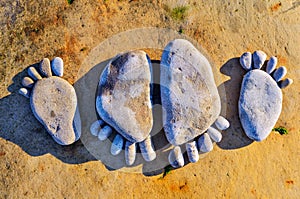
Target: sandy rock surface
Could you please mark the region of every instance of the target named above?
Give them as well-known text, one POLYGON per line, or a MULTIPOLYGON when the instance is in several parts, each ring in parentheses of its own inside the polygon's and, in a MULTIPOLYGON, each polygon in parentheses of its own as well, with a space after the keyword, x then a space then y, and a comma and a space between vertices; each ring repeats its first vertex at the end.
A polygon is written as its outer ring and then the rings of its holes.
POLYGON ((152 67, 148 61, 146 53, 142 51, 131 51, 116 56, 108 64, 102 73, 99 82, 96 103, 97 111, 101 118, 115 129, 127 140, 134 143, 144 141, 149 134, 152 128, 153 121, 152 116, 152 106, 150 98, 150 87, 152 76, 150 71, 152 67))
MULTIPOLYGON (((178 3, 177 1, 97 1, 75 0, 69 5, 66 0, 50 1, 5 0, 0 2, 0 113, 0 195, 4 198, 109 198, 117 197, 128 198, 142 197, 147 198, 190 198, 197 196, 204 198, 298 198, 300 193, 299 157, 300 129, 299 79, 300 73, 300 42, 298 34, 300 30, 300 3, 285 0, 281 1, 187 1, 178 3), (230 121, 231 125, 223 134, 223 139, 209 154, 194 164, 189 164, 183 168, 172 171, 163 178, 162 172, 151 176, 146 175, 145 170, 152 167, 151 163, 146 164, 136 173, 123 172, 125 167, 122 165, 114 170, 98 161, 84 143, 91 143, 91 146, 103 146, 96 157, 107 157, 102 155, 111 143, 106 145, 88 135, 90 126, 97 118, 95 108, 96 89, 100 74, 109 59, 119 52, 132 49, 141 39, 148 44, 156 43, 150 39, 158 36, 147 31, 135 36, 133 29, 146 27, 167 28, 186 34, 205 49, 216 67, 213 71, 221 97, 223 115, 230 121), (39 62, 44 57, 51 59, 57 56, 62 57, 65 65, 64 78, 71 83, 75 83, 76 92, 80 89, 86 90, 85 96, 78 93, 80 113, 82 118, 82 139, 70 146, 60 146, 54 142, 40 123, 33 116, 27 99, 17 93, 23 77, 27 75, 26 68, 39 62), (242 78, 245 72, 240 66, 238 57, 245 51, 253 52, 258 49, 264 50, 267 55, 277 55, 278 64, 286 66, 288 71, 287 76, 294 79, 294 84, 283 90, 283 103, 282 112, 275 126, 285 126, 290 134, 281 136, 273 131, 263 143, 252 142, 243 132, 238 115, 238 102, 242 78), (86 62, 85 58, 101 43, 115 47, 104 59, 96 60, 90 65, 90 69, 81 73, 81 66, 86 62), (124 31, 129 31, 131 37, 124 38, 116 43, 108 39, 124 31), (179 5, 189 7, 182 17, 176 15, 179 5)), ((148 48, 144 49, 152 59, 160 59, 162 49, 170 40, 162 33, 159 40, 163 44, 161 49, 148 48)), ((163 149, 159 142, 163 137, 156 136, 156 149, 163 149)), ((154 128, 159 130, 163 127, 160 121, 154 121, 154 128)), ((115 163, 125 162, 122 154, 115 158, 115 163)), ((102 47, 96 57, 104 56, 102 47)))
POLYGON ((163 124, 166 136, 170 143, 177 146, 185 143, 195 138, 205 132, 214 122, 217 118, 221 110, 220 103, 220 98, 214 80, 210 63, 208 61, 191 43, 186 40, 178 39, 169 43, 164 50, 161 61, 161 96, 163 111, 163 124))

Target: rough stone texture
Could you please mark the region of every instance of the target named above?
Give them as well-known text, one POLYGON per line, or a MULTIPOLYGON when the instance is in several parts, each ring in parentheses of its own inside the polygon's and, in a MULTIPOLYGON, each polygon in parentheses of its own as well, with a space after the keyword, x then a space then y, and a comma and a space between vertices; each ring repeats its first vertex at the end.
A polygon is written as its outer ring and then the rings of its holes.
POLYGON ((164 50, 161 60, 161 93, 163 112, 163 124, 167 139, 172 145, 180 145, 187 142, 205 132, 208 128, 216 120, 220 113, 220 99, 212 72, 211 66, 207 59, 189 42, 186 40, 178 39, 169 43, 164 50))
POLYGON ((240 58, 240 63, 243 68, 248 71, 249 70, 250 70, 252 66, 251 67, 252 63, 252 54, 249 52, 245 52, 240 58))
POLYGON ((99 84, 96 102, 96 106, 98 113, 103 120, 119 132, 123 137, 132 142, 141 142, 148 136, 152 128, 153 119, 152 118, 152 107, 150 99, 151 67, 151 63, 149 63, 146 53, 142 51, 133 51, 118 55, 110 61, 102 73, 99 84))
MULTIPOLYGON (((299 198, 300 187, 299 162, 300 125, 299 80, 300 61, 299 18, 300 6, 295 2, 285 0, 275 1, 229 1, 180 1, 96 1, 76 0, 70 5, 65 1, 50 1, 7 0, 1 1, 0 12, 0 97, 0 194, 2 198, 125 198, 143 197, 148 198, 192 198, 196 196, 203 198, 276 198, 299 198), (142 27, 166 27, 176 32, 182 28, 184 33, 199 43, 206 50, 216 66, 214 73, 226 114, 221 114, 230 120, 231 126, 223 135, 222 141, 215 146, 213 151, 196 163, 177 170, 173 170, 162 179, 162 172, 154 176, 146 176, 142 174, 152 163, 148 163, 112 171, 94 158, 108 157, 111 141, 106 144, 99 141, 89 133, 90 125, 97 120, 95 106, 95 94, 102 66, 85 73, 78 73, 79 69, 90 51, 100 43, 120 32, 142 27), (46 57, 61 56, 65 63, 65 79, 72 83, 86 85, 77 93, 80 111, 82 117, 83 139, 70 146, 62 147, 53 141, 33 115, 27 99, 16 93, 25 74, 24 69, 46 57), (271 133, 265 141, 258 143, 251 143, 243 131, 239 121, 237 107, 241 83, 244 72, 237 59, 231 59, 239 56, 246 51, 252 52, 257 49, 266 50, 267 55, 277 55, 279 65, 285 65, 288 70, 287 76, 293 79, 295 83, 283 90, 283 110, 275 127, 284 126, 289 130, 289 134, 282 136, 277 133, 271 133), (165 7, 173 8, 183 4, 189 7, 187 17, 183 20, 173 20, 165 7), (225 88, 227 101, 221 93, 222 87, 225 88), (95 145, 95 153, 91 153, 90 147, 95 145)), ((161 49, 153 49, 146 51, 152 59, 160 60, 161 51, 169 40, 163 42, 161 49)), ((125 166, 124 156, 115 157, 115 162, 125 166)), ((150 36, 145 33, 141 39, 152 42, 150 36)), ((137 42, 135 34, 129 44, 137 42)), ((167 162, 168 152, 159 154, 157 160, 165 153, 167 162)), ((113 48, 118 48, 123 43, 117 43, 113 48)), ((143 158, 138 156, 135 163, 143 158)), ((155 143, 162 144, 157 139, 155 143)), ((122 52, 117 49, 114 53, 122 52)))
POLYGON ((44 76, 47 77, 51 77, 52 75, 50 64, 50 60, 48 58, 44 58, 40 63, 39 68, 40 73, 44 76))
POLYGON ((54 76, 49 78, 44 78, 36 82, 31 94, 30 102, 32 110, 37 119, 41 122, 48 132, 53 138, 56 142, 62 145, 68 145, 74 143, 79 138, 73 127, 73 121, 77 105, 77 101, 76 94, 74 89, 67 81, 62 79, 54 76))
POLYGON ((61 77, 63 76, 64 68, 63 61, 60 57, 56 57, 52 60, 51 65, 51 67, 54 74, 61 77))
POLYGON ((267 57, 266 53, 262 51, 255 51, 253 54, 253 68, 256 69, 260 69, 263 65, 267 57))
POLYGON ((282 93, 276 82, 274 80, 269 74, 263 71, 257 69, 249 72, 245 75, 243 80, 239 102, 239 116, 244 130, 248 137, 256 141, 261 141, 267 138, 268 135, 270 134, 280 115, 282 107, 282 93))

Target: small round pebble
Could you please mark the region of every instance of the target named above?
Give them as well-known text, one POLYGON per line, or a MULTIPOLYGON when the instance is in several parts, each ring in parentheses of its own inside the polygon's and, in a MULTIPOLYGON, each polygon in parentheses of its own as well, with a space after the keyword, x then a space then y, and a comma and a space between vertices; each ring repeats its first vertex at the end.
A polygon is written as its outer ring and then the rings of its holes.
POLYGON ((130 166, 131 165, 134 163, 136 156, 136 144, 129 141, 126 141, 125 148, 125 158, 126 164, 130 166))
POLYGON ((269 75, 270 74, 275 70, 277 63, 277 58, 274 56, 272 56, 268 62, 266 67, 266 71, 269 75))
POLYGON ((112 128, 109 126, 107 125, 103 127, 100 131, 98 135, 98 139, 102 141, 106 140, 112 133, 112 128))
POLYGON ((181 150, 182 149, 178 146, 176 146, 169 154, 168 159, 170 164, 173 168, 177 168, 185 166, 184 165, 184 160, 181 150))
POLYGON ((212 151, 213 149, 213 144, 210 137, 207 133, 204 133, 198 140, 198 146, 200 151, 205 153, 208 152, 212 151))
POLYGON ((222 139, 222 134, 216 129, 212 127, 209 127, 207 131, 208 134, 212 140, 216 142, 220 142, 222 139))
POLYGON ((278 85, 281 89, 285 88, 293 83, 293 80, 289 78, 288 78, 284 80, 279 82, 278 85))
POLYGON ((250 52, 245 52, 240 58, 240 63, 243 68, 248 71, 249 70, 251 69, 252 60, 252 56, 250 52))
POLYGON ((50 64, 50 60, 47 58, 45 58, 40 62, 39 69, 42 75, 44 75, 46 77, 51 77, 52 75, 50 64))
POLYGON ((198 161, 199 159, 199 153, 197 147, 196 141, 191 141, 193 142, 186 143, 186 148, 188 157, 190 162, 194 163, 198 161))
POLYGON ((98 136, 99 131, 102 120, 98 120, 94 122, 90 127, 90 131, 92 135, 97 136, 98 136))
POLYGON ((25 88, 20 88, 19 91, 20 94, 27 98, 31 97, 30 96, 30 92, 25 88))
POLYGON ((63 61, 60 57, 55 57, 52 61, 51 66, 53 73, 57 76, 58 76, 62 77, 63 75, 64 70, 63 61))
POLYGON ((117 134, 114 139, 111 146, 111 154, 114 155, 118 155, 122 150, 122 148, 124 144, 124 140, 121 135, 117 134))
POLYGON ((28 74, 32 79, 36 81, 42 79, 42 78, 35 68, 33 67, 29 67, 28 70, 28 74))
POLYGON ((253 54, 253 68, 256 69, 260 69, 263 65, 267 57, 267 55, 262 51, 255 51, 253 54))
POLYGON ((139 143, 140 148, 142 155, 146 162, 147 160, 148 162, 154 160, 156 158, 156 154, 153 148, 153 145, 152 144, 150 134, 145 140, 139 143))
POLYGON ((27 88, 32 88, 34 84, 34 82, 31 78, 27 77, 24 77, 22 81, 22 85, 27 88))
POLYGON ((224 117, 220 116, 219 116, 215 122, 216 127, 220 130, 227 130, 225 129, 229 128, 230 124, 224 117))
POLYGON ((273 77, 277 83, 278 82, 281 80, 282 80, 282 79, 287 73, 287 69, 283 66, 282 66, 277 69, 275 71, 273 75, 273 77))

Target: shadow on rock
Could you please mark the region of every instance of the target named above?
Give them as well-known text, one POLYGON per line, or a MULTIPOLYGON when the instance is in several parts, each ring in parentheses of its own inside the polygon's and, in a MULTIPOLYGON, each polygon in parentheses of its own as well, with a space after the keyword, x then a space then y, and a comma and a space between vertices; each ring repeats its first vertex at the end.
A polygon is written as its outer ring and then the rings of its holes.
MULTIPOLYGON (((86 149, 80 140, 73 144, 68 146, 62 146, 56 143, 34 116, 31 110, 29 100, 18 93, 18 89, 22 87, 21 82, 24 77, 27 76, 27 68, 13 77, 13 84, 8 87, 8 91, 12 93, 0 100, 0 108, 1 112, 0 121, 0 137, 6 140, 14 143, 21 147, 25 152, 32 156, 40 156, 49 153, 56 157, 63 162, 71 164, 76 164, 90 161, 95 159, 86 149)), ((37 67, 38 63, 30 66, 37 67)))
MULTIPOLYGON (((247 137, 243 130, 239 119, 238 106, 238 102, 240 93, 240 89, 243 77, 246 72, 241 66, 239 62, 239 58, 232 58, 223 65, 220 70, 221 73, 230 77, 230 79, 218 87, 224 87, 225 91, 226 99, 227 103, 225 107, 226 109, 226 117, 230 122, 230 126, 223 134, 222 141, 217 145, 223 149, 235 149, 244 147, 252 143, 253 141, 247 137)), ((222 100, 222 94, 221 97, 222 100)))

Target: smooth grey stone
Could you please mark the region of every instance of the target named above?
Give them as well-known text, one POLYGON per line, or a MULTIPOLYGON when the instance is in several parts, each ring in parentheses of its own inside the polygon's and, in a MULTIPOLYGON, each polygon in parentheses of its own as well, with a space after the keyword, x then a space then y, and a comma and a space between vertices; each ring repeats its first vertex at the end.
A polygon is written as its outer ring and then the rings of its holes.
POLYGON ((275 56, 271 56, 273 57, 270 57, 270 59, 267 64, 266 68, 266 72, 269 74, 271 74, 275 69, 277 65, 277 58, 275 56))
MULTIPOLYGON (((40 80, 36 82, 31 95, 30 101, 32 110, 35 116, 43 125, 56 142, 62 145, 68 145, 73 143, 78 140, 80 136, 79 127, 80 123, 73 124, 75 113, 77 109, 77 99, 76 95, 75 90, 67 81, 63 79, 58 77, 52 76, 52 77, 40 79, 40 80)), ((80 119, 78 120, 75 121, 80 121, 80 119)))
POLYGON ((130 166, 131 165, 134 163, 136 156, 136 143, 131 143, 133 142, 126 141, 125 148, 125 160, 126 164, 130 166))
POLYGON ((278 86, 282 89, 285 88, 293 83, 293 80, 289 78, 286 79, 282 81, 278 82, 278 86))
POLYGON ((143 156, 144 160, 149 162, 150 161, 154 160, 156 158, 156 154, 153 147, 150 135, 145 139, 145 140, 139 143, 140 148, 142 156, 143 156))
POLYGON ((163 116, 163 125, 166 136, 169 142, 173 145, 180 145, 189 141, 202 134, 210 127, 220 114, 221 106, 220 99, 213 75, 211 66, 207 59, 187 40, 177 39, 170 42, 164 49, 161 60, 161 75, 160 79, 161 87, 161 93, 163 116))
POLYGON ((168 158, 170 165, 175 168, 183 167, 184 165, 184 160, 181 150, 182 149, 178 146, 174 147, 170 152, 168 158))
POLYGON ((98 120, 94 122, 90 127, 90 131, 92 135, 97 136, 98 136, 100 128, 101 128, 101 125, 103 125, 103 121, 102 120, 98 120))
POLYGON ((287 74, 287 70, 284 66, 280 66, 282 67, 277 68, 273 74, 273 78, 274 78, 276 82, 278 82, 287 74))
POLYGON ((61 77, 63 76, 64 68, 63 61, 60 57, 56 57, 52 60, 51 65, 51 66, 53 73, 57 76, 61 77))
POLYGON ((114 155, 118 155, 122 150, 122 148, 124 144, 124 140, 122 136, 118 134, 117 134, 114 139, 111 146, 111 154, 114 155))
POLYGON ((222 134, 216 129, 212 127, 209 127, 207 131, 208 134, 212 140, 216 142, 220 142, 222 139, 222 134))
POLYGON ((253 68, 256 69, 260 69, 263 65, 266 60, 267 56, 263 51, 255 51, 253 54, 253 68))
POLYGON ((32 88, 34 84, 34 82, 31 78, 27 77, 24 77, 22 81, 22 85, 27 88, 32 88))
POLYGON ((269 135, 277 121, 281 112, 282 106, 282 93, 276 82, 274 80, 269 74, 263 71, 259 70, 251 70, 244 76, 241 89, 239 101, 239 115, 242 126, 247 136, 252 139, 256 141, 262 141, 269 135))
POLYGON ((20 88, 19 91, 20 94, 27 98, 30 98, 30 91, 29 93, 28 89, 24 88, 20 88))
POLYGON ((149 135, 152 128, 153 121, 152 116, 152 107, 150 99, 151 68, 151 64, 149 59, 145 52, 137 50, 138 51, 132 51, 118 55, 110 61, 102 73, 100 78, 99 87, 96 99, 96 104, 97 112, 103 120, 111 126, 127 140, 133 142, 141 142, 149 135))
POLYGON ((199 137, 198 142, 199 151, 204 152, 204 153, 209 152, 213 150, 213 145, 212 141, 210 137, 207 133, 205 133, 199 137))
POLYGON ((224 117, 220 116, 219 116, 215 122, 216 127, 220 130, 227 130, 225 129, 229 128, 230 124, 224 117))
POLYGON ((249 70, 251 69, 252 59, 252 54, 249 52, 245 52, 240 58, 240 63, 243 68, 248 71, 249 70))
POLYGON ((107 125, 105 126, 100 130, 98 135, 98 139, 102 141, 106 140, 112 133, 112 128, 109 126, 107 125))
POLYGON ((39 65, 39 69, 42 75, 44 75, 46 77, 51 77, 52 75, 50 64, 50 60, 48 58, 44 58, 40 63, 39 65))
POLYGON ((42 79, 42 78, 35 68, 33 67, 29 67, 28 70, 28 74, 32 79, 36 81, 42 79))
POLYGON ((193 142, 186 143, 186 148, 188 157, 190 162, 194 163, 198 161, 199 159, 199 153, 197 147, 196 141, 191 141, 193 142))

